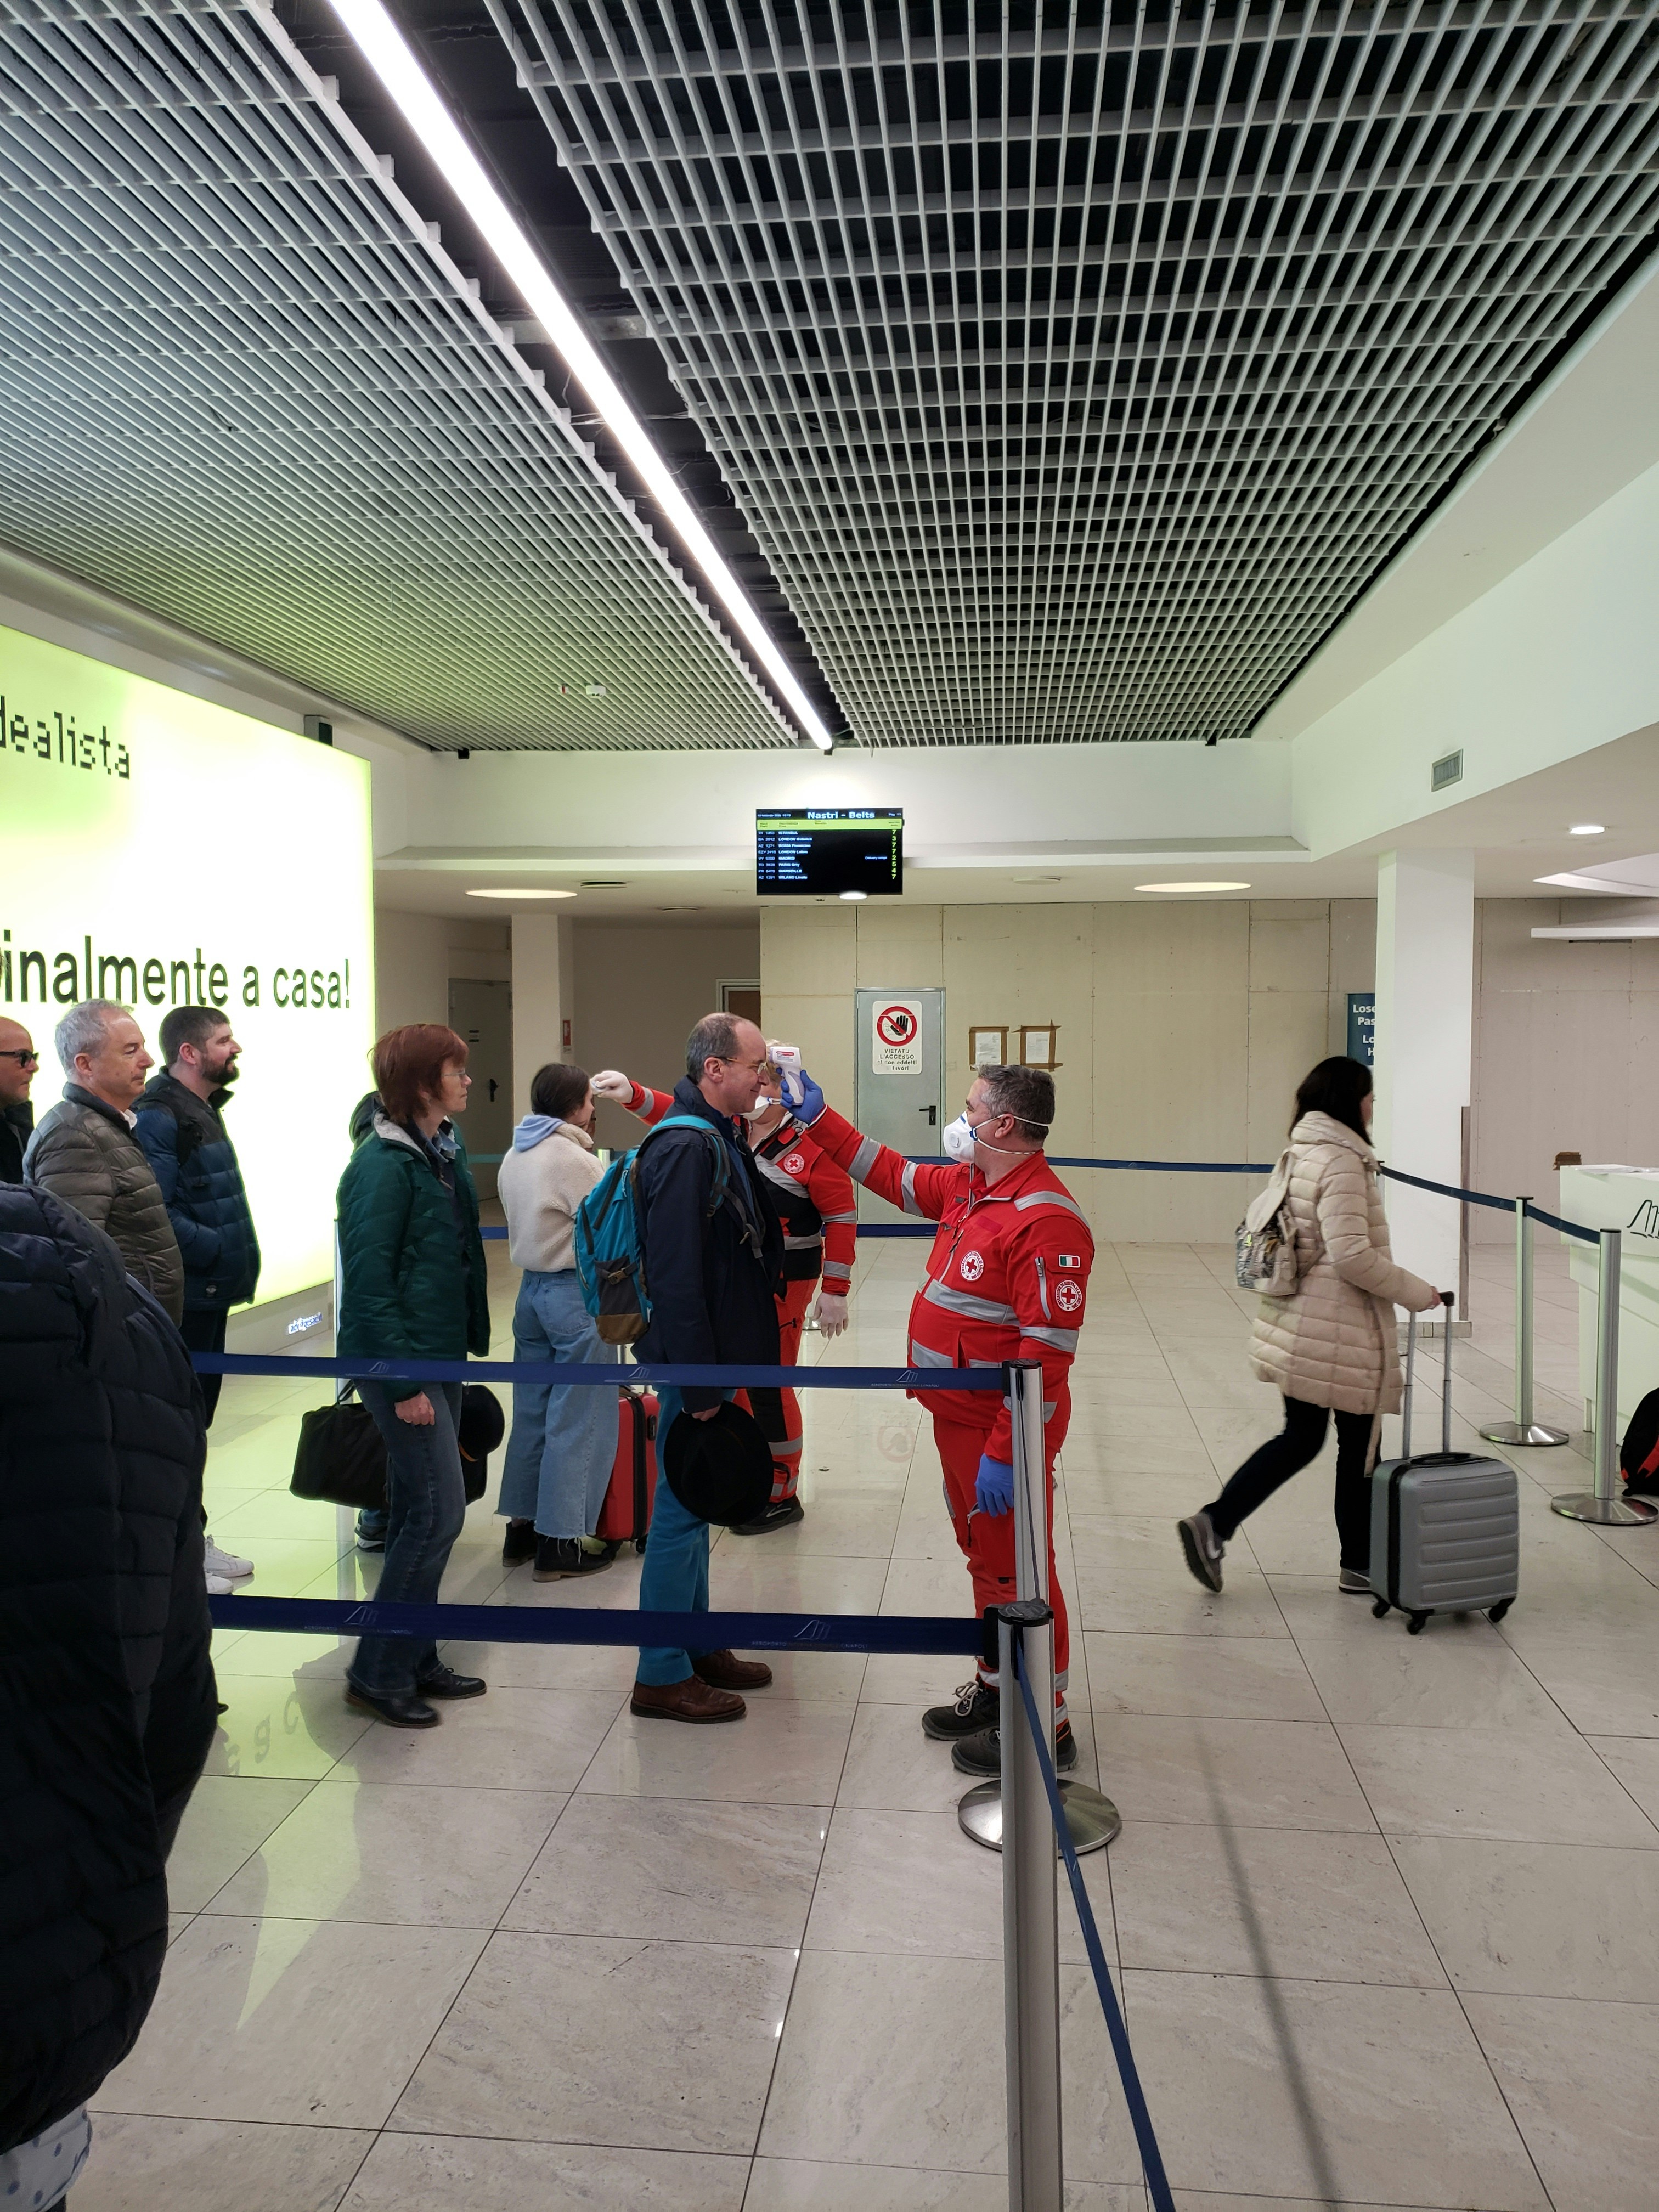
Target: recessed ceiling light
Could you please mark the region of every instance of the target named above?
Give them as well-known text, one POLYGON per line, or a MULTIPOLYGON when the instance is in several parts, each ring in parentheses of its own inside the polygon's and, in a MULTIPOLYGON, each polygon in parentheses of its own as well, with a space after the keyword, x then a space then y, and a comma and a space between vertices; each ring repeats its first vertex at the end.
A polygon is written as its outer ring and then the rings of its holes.
POLYGON ((620 889, 628 887, 624 881, 615 879, 583 879, 580 887, 584 889, 620 889))
POLYGON ((1137 891, 1147 893, 1182 894, 1212 894, 1243 890, 1252 887, 1246 881, 1188 881, 1140 884, 1133 886, 1137 891))
POLYGON ((571 890, 519 887, 495 887, 470 888, 465 895, 477 898, 496 899, 516 901, 535 901, 574 898, 578 894, 571 890))
POLYGON ((335 0, 335 10, 465 212, 493 250, 510 284, 543 328, 686 550, 813 744, 828 755, 835 744, 761 615, 738 580, 546 265, 540 251, 508 208, 381 0, 335 0))
POLYGON ((847 890, 838 895, 841 900, 847 902, 861 902, 866 899, 869 894, 860 890, 847 890))
POLYGON ((1570 825, 1569 834, 1577 836, 1588 836, 1606 834, 1606 824, 1592 823, 1583 823, 1570 825))

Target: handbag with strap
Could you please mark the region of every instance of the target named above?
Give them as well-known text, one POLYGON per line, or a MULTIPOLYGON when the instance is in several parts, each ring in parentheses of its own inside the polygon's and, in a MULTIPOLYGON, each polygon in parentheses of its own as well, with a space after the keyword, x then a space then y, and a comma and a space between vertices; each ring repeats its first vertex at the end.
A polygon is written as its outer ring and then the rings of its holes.
POLYGON ((1268 1186, 1250 1204, 1236 1232, 1236 1279, 1240 1287, 1268 1297, 1285 1298, 1296 1295, 1299 1282, 1294 1227, 1288 1204, 1291 1152, 1287 1147, 1277 1164, 1268 1186))
MULTIPOLYGON (((384 1441, 372 1416, 356 1397, 355 1384, 348 1383, 346 1395, 334 1403, 303 1413, 289 1488, 295 1496, 333 1503, 360 1511, 386 1510, 387 1504, 386 1454, 384 1441)), ((465 1494, 468 1504, 482 1499, 487 1485, 487 1453, 502 1437, 506 1422, 499 1402, 486 1385, 464 1385, 460 1442, 465 1494)))

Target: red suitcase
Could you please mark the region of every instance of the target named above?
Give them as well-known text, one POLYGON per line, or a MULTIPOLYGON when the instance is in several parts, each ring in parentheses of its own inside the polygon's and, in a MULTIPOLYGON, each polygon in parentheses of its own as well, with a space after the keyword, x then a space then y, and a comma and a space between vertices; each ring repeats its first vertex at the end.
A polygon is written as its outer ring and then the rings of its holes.
POLYGON ((638 1552, 643 1553, 652 1516, 657 1478, 656 1442, 659 1406, 656 1395, 642 1389, 624 1389, 620 1392, 618 1444, 611 1480, 595 1534, 601 1539, 619 1544, 631 1541, 638 1552))

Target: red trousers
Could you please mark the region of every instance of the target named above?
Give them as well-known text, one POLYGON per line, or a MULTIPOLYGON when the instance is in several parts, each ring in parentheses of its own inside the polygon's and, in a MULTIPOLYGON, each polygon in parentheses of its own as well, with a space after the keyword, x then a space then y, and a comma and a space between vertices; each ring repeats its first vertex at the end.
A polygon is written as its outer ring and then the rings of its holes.
MULTIPOLYGON (((1013 1512, 992 1516, 976 1510, 975 1488, 979 1465, 990 1433, 989 1427, 950 1419, 936 1411, 933 1415, 935 1441, 942 1465, 946 1502, 958 1544, 969 1566, 975 1608, 982 1616, 988 1607, 1013 1601, 1017 1595, 1013 1512)), ((1054 1612, 1054 1656, 1057 1707, 1063 1716, 1069 1658, 1068 1613, 1055 1570, 1052 1536, 1054 1459, 1064 1435, 1064 1421, 1051 1421, 1046 1440, 1045 1468, 1048 1534, 1049 1601, 1054 1612)), ((981 1680, 994 1687, 997 1674, 981 1660, 981 1680)))
MULTIPOLYGON (((798 1488, 804 1439, 803 1425, 798 1395, 793 1389, 757 1388, 750 1393, 753 1412, 771 1446, 774 1465, 772 1503, 794 1498, 798 1488)), ((779 1326, 781 1365, 797 1365, 805 1318, 818 1286, 817 1278, 787 1283, 781 1296, 775 1300, 779 1326)))

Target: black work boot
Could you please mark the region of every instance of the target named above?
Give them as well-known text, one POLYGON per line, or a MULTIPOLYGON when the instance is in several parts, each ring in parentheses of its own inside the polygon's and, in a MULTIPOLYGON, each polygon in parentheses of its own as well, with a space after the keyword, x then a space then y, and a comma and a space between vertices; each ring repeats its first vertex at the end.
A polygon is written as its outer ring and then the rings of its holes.
POLYGON ((927 1709, 922 1718, 923 1733, 932 1740, 953 1742, 996 1724, 1000 1716, 1000 1694, 997 1689, 976 1679, 959 1688, 955 1704, 927 1709))
MULTIPOLYGON (((990 1726, 956 1741, 952 1750, 952 1764, 959 1771, 983 1778, 1000 1776, 1000 1729, 990 1726)), ((1061 1721, 1056 1726, 1054 1762, 1057 1772, 1063 1773, 1077 1766, 1079 1754, 1076 1741, 1068 1722, 1061 1721)))

